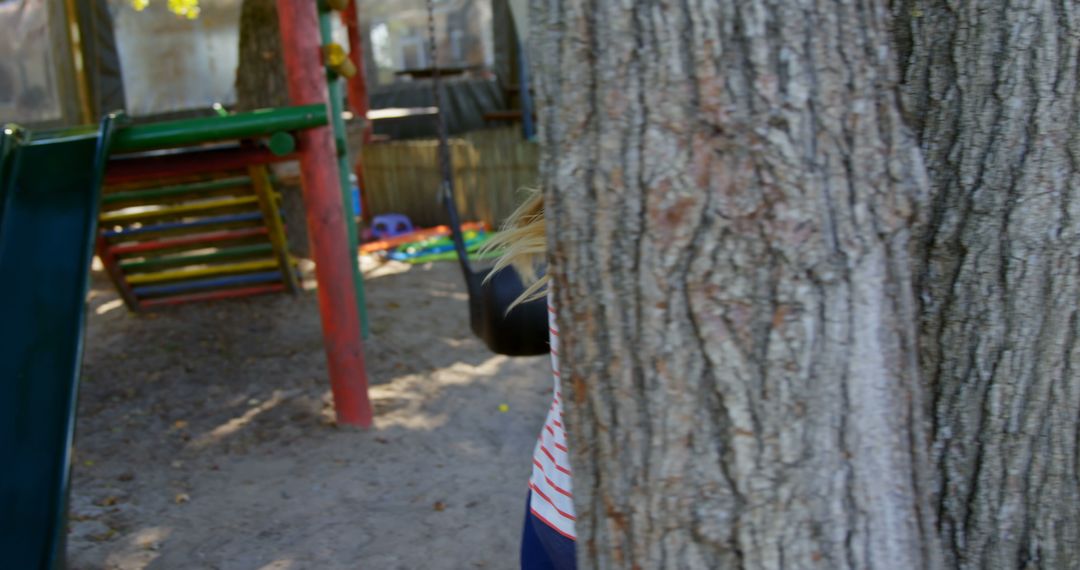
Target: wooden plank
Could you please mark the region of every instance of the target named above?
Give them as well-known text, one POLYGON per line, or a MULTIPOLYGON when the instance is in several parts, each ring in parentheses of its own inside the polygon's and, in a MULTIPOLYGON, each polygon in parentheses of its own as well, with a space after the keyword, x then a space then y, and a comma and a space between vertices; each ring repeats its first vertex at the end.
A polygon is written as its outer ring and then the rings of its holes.
POLYGON ((267 234, 267 229, 263 227, 258 227, 232 231, 224 231, 199 234, 177 238, 159 240, 113 246, 111 251, 115 255, 145 253, 166 250, 181 247, 217 243, 238 240, 267 234))
POLYGON ((277 267, 277 261, 273 259, 266 259, 262 260, 216 265, 126 276, 128 283, 132 285, 138 285, 198 278, 211 276, 244 273, 277 267))
POLYGON ((140 302, 141 307, 148 309, 155 307, 181 304, 186 303, 216 300, 282 292, 286 290, 285 286, 279 283, 266 285, 209 291, 205 292, 147 299, 140 302))
POLYGON ((300 289, 288 249, 287 240, 281 216, 267 172, 266 166, 250 166, 248 174, 257 198, 264 223, 268 230, 269 239, 282 274, 283 282, 290 293, 294 293, 300 289))
MULTIPOLYGON (((154 258, 169 255, 174 255, 207 253, 208 250, 268 243, 265 235, 259 235, 231 240, 224 242, 208 244, 191 244, 156 250, 151 253, 129 253, 115 256, 120 262, 129 261, 137 261, 143 259, 154 258)), ((128 243, 123 243, 124 246, 134 244, 128 243)), ((245 228, 249 230, 258 228, 245 228)))
POLYGON ((158 202, 181 199, 186 197, 197 196, 203 197, 208 194, 225 190, 246 189, 251 183, 251 179, 246 176, 216 180, 167 186, 138 190, 113 193, 102 196, 102 206, 118 207, 119 205, 158 202))
POLYGON ((133 212, 110 212, 102 214, 99 219, 101 224, 126 224, 159 220, 169 218, 180 218, 200 215, 257 205, 257 198, 253 196, 240 197, 215 200, 169 207, 155 208, 150 210, 133 212))
POLYGON ((232 148, 218 149, 141 157, 111 159, 108 165, 104 182, 109 185, 149 180, 158 180, 203 173, 242 169, 254 164, 267 164, 292 161, 297 159, 296 154, 280 157, 275 155, 267 149, 255 147, 236 147, 232 148))
POLYGON ((103 203, 100 210, 101 214, 125 210, 131 211, 135 207, 164 207, 215 199, 224 199, 251 195, 250 189, 242 186, 232 186, 202 192, 197 195, 191 194, 168 196, 149 201, 131 200, 105 205, 103 203))
POLYGON ((112 183, 102 188, 103 194, 108 194, 141 190, 159 187, 167 185, 189 184, 212 181, 218 179, 241 176, 246 176, 246 168, 239 170, 218 171, 168 177, 160 176, 148 179, 138 180, 120 183, 112 183))
POLYGON ((96 239, 95 250, 104 267, 109 278, 120 295, 126 307, 130 310, 135 311, 139 310, 139 306, 135 296, 118 265, 116 258, 104 237, 99 234, 96 239))
MULTIPOLYGON (((170 224, 166 226, 155 226, 151 230, 143 231, 135 235, 129 234, 113 235, 107 236, 110 242, 116 244, 125 244, 141 240, 163 238, 177 236, 184 236, 209 231, 227 231, 247 229, 261 227, 261 219, 250 220, 238 216, 230 221, 213 221, 201 226, 178 225, 170 224)), ((259 213, 253 213, 256 217, 259 213)))
POLYGON ((219 289, 266 283, 280 283, 280 275, 277 270, 254 273, 250 273, 238 275, 233 275, 155 285, 146 285, 137 287, 133 289, 135 293, 140 299, 150 296, 164 296, 200 290, 219 289))
POLYGON ((103 230, 102 235, 108 239, 123 240, 136 239, 163 233, 189 234, 210 229, 217 226, 222 229, 233 224, 248 225, 261 223, 261 215, 257 212, 249 212, 245 213, 208 217, 189 222, 172 222, 157 224, 136 228, 116 230, 103 230))
POLYGON ((272 245, 267 242, 219 249, 209 253, 196 254, 186 253, 139 260, 131 260, 121 261, 119 265, 125 274, 130 276, 136 274, 174 267, 194 265, 203 265, 224 260, 254 257, 265 257, 265 254, 273 253, 272 245))

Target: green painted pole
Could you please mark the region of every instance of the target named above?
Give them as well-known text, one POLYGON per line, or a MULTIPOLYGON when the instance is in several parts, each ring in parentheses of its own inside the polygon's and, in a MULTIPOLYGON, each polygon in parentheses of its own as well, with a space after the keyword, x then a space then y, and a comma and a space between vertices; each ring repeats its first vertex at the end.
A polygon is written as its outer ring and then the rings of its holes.
MULTIPOLYGON (((288 132, 326 125, 325 108, 321 105, 305 105, 252 111, 224 116, 203 117, 140 125, 131 125, 116 131, 112 152, 128 152, 195 145, 199 143, 273 135, 278 132, 288 132)), ((75 128, 34 133, 32 144, 57 139, 96 138, 98 131, 86 128, 75 128)))
POLYGON ((177 196, 182 196, 193 193, 227 189, 228 188, 249 186, 252 180, 248 177, 244 176, 180 185, 174 185, 135 191, 118 192, 105 195, 102 199, 102 204, 109 205, 124 202, 141 202, 177 196))
MULTIPOLYGON (((359 267, 357 225, 354 220, 351 190, 349 157, 346 132, 343 116, 344 104, 341 80, 336 72, 327 69, 328 94, 331 110, 331 125, 333 129, 336 146, 339 175, 341 183, 343 205, 346 213, 350 247, 352 254, 355 286, 361 321, 362 335, 366 340, 370 335, 369 320, 366 307, 363 277, 359 267)), ((320 33, 323 46, 332 42, 331 21, 332 8, 325 2, 319 0, 318 5, 320 33)))
POLYGON ((121 152, 185 146, 208 141, 268 136, 280 131, 292 131, 325 125, 325 110, 315 105, 260 110, 232 115, 171 121, 144 125, 134 125, 118 132, 114 150, 121 152))
POLYGON ((202 264, 208 262, 245 257, 249 257, 273 253, 272 245, 268 243, 262 243, 221 249, 212 253, 193 255, 177 255, 154 258, 138 261, 121 261, 120 266, 126 271, 146 271, 171 267, 202 264))

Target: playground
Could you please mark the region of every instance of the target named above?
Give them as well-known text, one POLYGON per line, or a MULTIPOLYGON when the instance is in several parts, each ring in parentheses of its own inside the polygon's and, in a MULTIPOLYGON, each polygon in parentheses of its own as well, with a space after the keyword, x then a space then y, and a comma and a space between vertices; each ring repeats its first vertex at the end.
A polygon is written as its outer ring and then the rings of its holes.
MULTIPOLYGON (((195 70, 229 105, 207 102, 200 91, 173 98, 192 79, 149 85, 149 72, 131 64, 148 32, 125 24, 148 4, 117 6, 82 0, 57 13, 38 0, 26 0, 28 19, 9 8, 0 15, 28 36, 48 28, 63 32, 53 44, 29 55, 51 57, 47 77, 28 75, 14 106, 0 108, 0 267, 4 322, 0 329, 0 453, 12 466, 0 480, 0 545, 11 568, 87 569, 515 568, 535 434, 551 396, 547 310, 541 299, 507 312, 524 287, 513 269, 492 270, 494 252, 480 249, 521 198, 520 188, 537 175, 530 112, 515 112, 524 125, 461 138, 464 116, 483 123, 480 110, 450 112, 468 90, 496 85, 485 71, 444 90, 434 46, 430 81, 416 83, 435 106, 383 111, 383 116, 420 116, 428 125, 420 140, 396 141, 379 153, 368 98, 355 2, 277 1, 283 96, 279 103, 253 109, 235 100, 227 75, 195 70), (53 90, 40 115, 30 114, 37 88, 53 90), (371 151, 371 185, 364 177, 363 148, 371 151)), ((201 23, 199 3, 171 3, 152 19, 209 48, 179 57, 205 57, 234 40, 240 4, 207 1, 206 24, 177 26, 177 17, 201 23)), ((468 6, 438 13, 444 32, 468 6)))
POLYGON ((295 296, 275 295, 189 305, 136 317, 130 316, 100 267, 92 272, 70 504, 69 567, 77 569, 191 569, 515 568, 530 453, 550 395, 547 359, 497 357, 468 332, 465 290, 452 263, 408 264, 363 258, 372 336, 365 344, 376 430, 360 430, 337 425, 326 380, 326 365, 309 263, 300 263, 305 291, 295 296))

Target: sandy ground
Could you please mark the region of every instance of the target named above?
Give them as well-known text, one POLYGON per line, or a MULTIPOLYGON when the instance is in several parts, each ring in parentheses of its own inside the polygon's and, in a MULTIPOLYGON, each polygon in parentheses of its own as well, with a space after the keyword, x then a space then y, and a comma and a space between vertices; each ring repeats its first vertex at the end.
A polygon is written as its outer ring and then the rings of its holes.
POLYGON ((101 272, 95 272, 90 296, 83 382, 79 403, 68 553, 73 569, 219 569, 226 570, 515 568, 532 448, 551 394, 545 358, 511 359, 490 354, 468 331, 464 288, 454 263, 415 267, 368 264, 367 287, 373 334, 365 348, 377 427, 367 431, 338 427, 333 420, 315 292, 189 305, 139 317, 126 312, 101 272))

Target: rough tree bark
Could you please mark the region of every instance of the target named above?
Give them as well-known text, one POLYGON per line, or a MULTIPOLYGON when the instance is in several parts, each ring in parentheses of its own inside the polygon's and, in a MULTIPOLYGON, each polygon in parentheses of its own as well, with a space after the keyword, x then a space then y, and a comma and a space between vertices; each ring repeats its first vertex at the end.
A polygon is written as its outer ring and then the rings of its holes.
POLYGON ((285 70, 283 65, 280 34, 275 0, 244 0, 241 8, 239 50, 239 63, 236 78, 237 109, 243 111, 289 105, 285 70))
POLYGON ((874 0, 803 2, 773 0, 647 1, 533 0, 532 36, 543 141, 541 176, 548 207, 551 263, 559 319, 579 533, 579 559, 586 568, 938 568, 942 562, 933 515, 926 403, 916 361, 909 228, 926 191, 924 165, 899 113, 886 3, 874 0))
POLYGON ((1080 6, 1068 0, 904 0, 896 2, 897 36, 905 79, 904 92, 911 122, 920 137, 933 190, 929 224, 923 233, 919 290, 924 307, 920 333, 923 372, 934 398, 934 460, 939 466, 940 499, 937 508, 950 565, 961 568, 1080 568, 1080 493, 1077 426, 1080 413, 1078 306, 1080 299, 1080 95, 1077 57, 1080 52, 1080 6))
MULTIPOLYGON (((248 111, 272 107, 286 106, 290 104, 282 55, 281 41, 276 4, 276 0, 244 0, 241 8, 238 64, 235 83, 236 95, 236 111, 248 111)), ((298 184, 284 184, 279 182, 282 192, 281 212, 288 229, 287 239, 290 252, 305 257, 310 255, 302 193, 298 184)))

